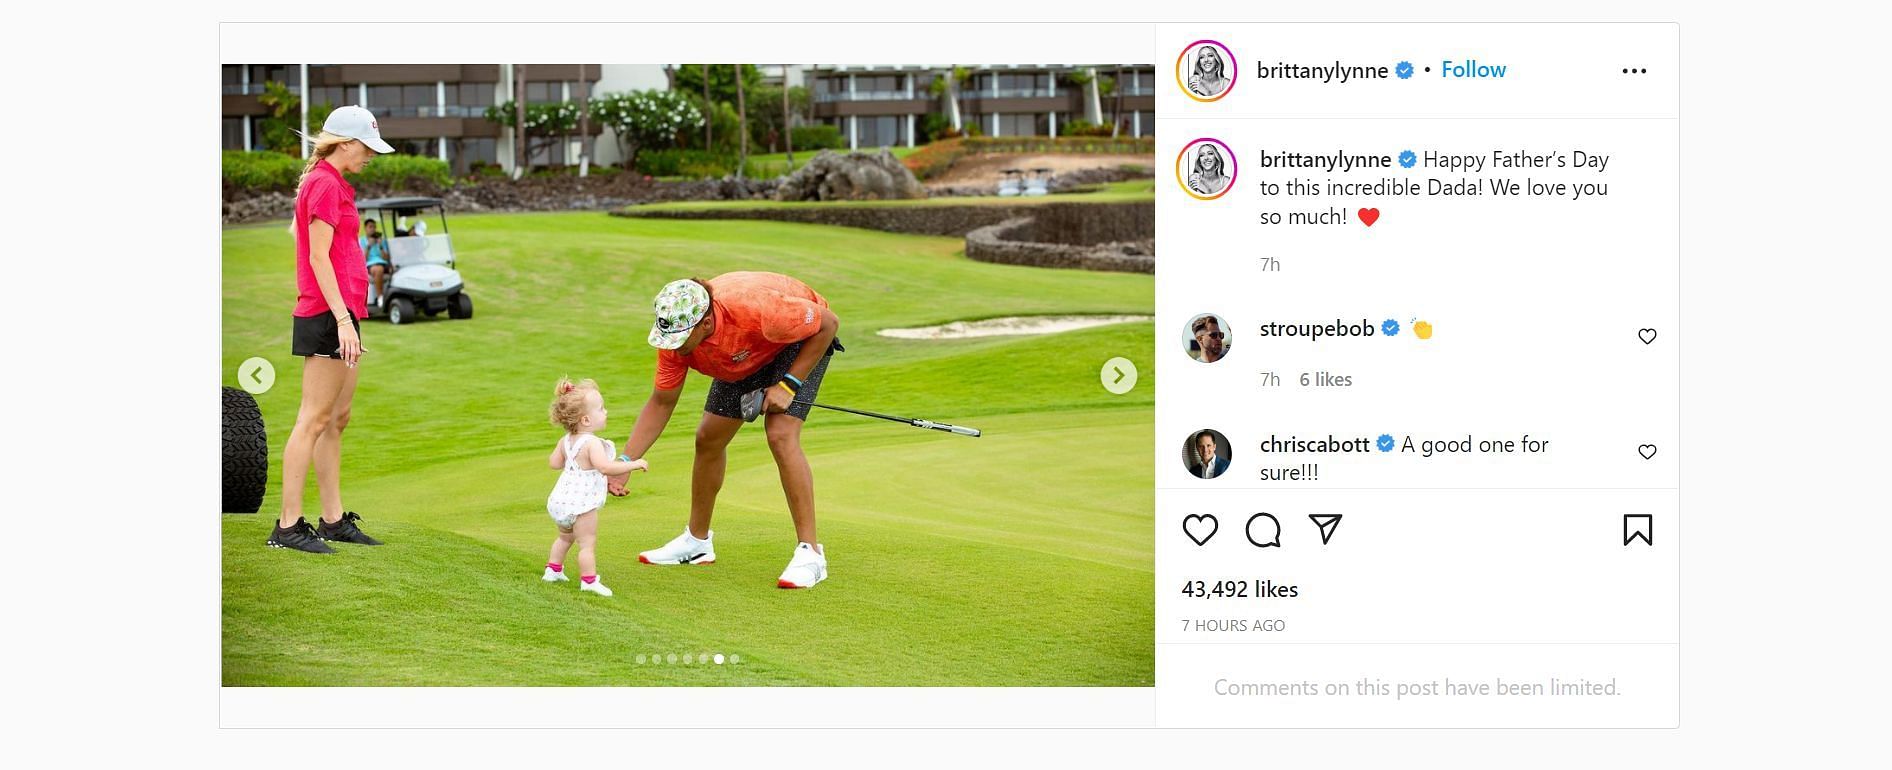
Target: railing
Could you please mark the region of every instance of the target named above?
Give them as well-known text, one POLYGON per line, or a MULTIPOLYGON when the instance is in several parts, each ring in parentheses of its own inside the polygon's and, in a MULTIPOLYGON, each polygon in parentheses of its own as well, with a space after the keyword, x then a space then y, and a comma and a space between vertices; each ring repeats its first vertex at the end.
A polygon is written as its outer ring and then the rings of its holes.
POLYGON ((1024 88, 1002 88, 994 90, 989 89, 966 93, 969 96, 991 98, 1033 98, 1052 97, 1056 96, 1055 90, 1048 88, 1028 87, 1024 88))
POLYGON ((902 100, 922 98, 926 98, 931 95, 923 92, 916 92, 910 95, 904 90, 893 90, 891 91, 869 91, 818 93, 814 99, 818 102, 876 101, 885 100, 902 100))

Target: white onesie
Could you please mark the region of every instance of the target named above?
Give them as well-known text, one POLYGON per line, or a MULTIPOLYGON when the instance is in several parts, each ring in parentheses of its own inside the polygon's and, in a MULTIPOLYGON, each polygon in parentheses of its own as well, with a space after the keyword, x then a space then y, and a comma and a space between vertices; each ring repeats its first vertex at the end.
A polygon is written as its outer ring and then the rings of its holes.
MULTIPOLYGON (((547 502, 548 512, 561 529, 569 529, 580 514, 603 507, 606 498, 607 479, 599 469, 583 469, 578 462, 579 454, 596 435, 587 433, 561 440, 566 456, 565 466, 547 502)), ((598 439, 604 442, 608 455, 615 456, 615 446, 607 439, 598 439)))

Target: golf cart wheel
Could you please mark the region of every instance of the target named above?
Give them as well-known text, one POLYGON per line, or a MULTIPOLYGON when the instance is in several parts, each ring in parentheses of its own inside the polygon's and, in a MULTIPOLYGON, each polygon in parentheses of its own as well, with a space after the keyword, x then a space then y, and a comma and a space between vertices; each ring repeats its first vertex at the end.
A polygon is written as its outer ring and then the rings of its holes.
POLYGON ((417 319, 415 306, 411 300, 405 297, 394 297, 389 305, 388 318, 391 324, 398 325, 412 322, 417 319))
POLYGON ((269 468, 266 431, 257 403, 249 393, 237 388, 223 387, 222 395, 222 510, 227 513, 256 513, 262 504, 269 468))
POLYGON ((457 319, 466 319, 473 317, 473 304, 470 296, 463 293, 458 293, 449 298, 448 311, 450 318, 457 319))

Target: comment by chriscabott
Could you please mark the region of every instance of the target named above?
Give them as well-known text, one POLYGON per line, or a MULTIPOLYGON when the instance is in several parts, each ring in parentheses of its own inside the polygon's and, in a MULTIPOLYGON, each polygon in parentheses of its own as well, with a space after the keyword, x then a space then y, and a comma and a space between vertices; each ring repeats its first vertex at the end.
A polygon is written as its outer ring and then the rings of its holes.
POLYGON ((1161 24, 1157 108, 1157 612, 1159 720, 1168 725, 1665 727, 1677 724, 1679 507, 1678 27, 1644 24, 1161 24))

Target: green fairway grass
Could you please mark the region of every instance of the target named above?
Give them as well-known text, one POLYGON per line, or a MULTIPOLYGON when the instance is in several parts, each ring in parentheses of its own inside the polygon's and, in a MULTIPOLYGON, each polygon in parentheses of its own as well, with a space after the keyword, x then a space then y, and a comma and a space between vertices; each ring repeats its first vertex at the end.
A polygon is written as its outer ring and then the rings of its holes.
MULTIPOLYGON (((1149 324, 1122 324, 1042 336, 928 342, 875 337, 874 329, 1010 315, 1153 312, 1151 276, 991 265, 964 259, 961 240, 771 222, 637 220, 590 213, 449 216, 451 236, 476 312, 471 320, 430 319, 403 327, 364 321, 365 357, 344 455, 345 504, 386 547, 337 546, 339 555, 319 556, 263 547, 281 503, 274 480, 260 514, 222 516, 222 678, 225 685, 1149 685, 1153 682, 1152 489, 1153 331, 1149 324), (806 592, 773 587, 795 541, 760 424, 745 427, 733 445, 715 522, 718 563, 694 568, 638 565, 635 554, 675 537, 686 517, 693 434, 709 379, 693 372, 675 417, 625 498, 609 499, 602 513, 598 571, 617 596, 605 599, 537 579, 555 532, 543 504, 557 475, 545 461, 560 432, 545 421, 553 384, 562 374, 599 380, 611 418, 604 436, 622 444, 650 387, 655 355, 646 343, 650 298, 665 281, 742 269, 786 271, 817 288, 840 316, 847 352, 835 355, 819 397, 828 403, 978 427, 986 436, 972 439, 816 409, 802 439, 815 471, 818 520, 832 577, 806 592), (1114 397, 1099 386, 1098 368, 1116 354, 1137 362, 1145 378, 1131 394, 1114 397), (720 653, 725 665, 693 662, 720 653)), ((301 361, 289 355, 294 243, 282 223, 224 230, 221 382, 233 385, 238 362, 261 355, 277 367, 276 387, 259 398, 269 430, 273 480, 300 396, 301 361)), ((319 510, 311 473, 305 510, 312 521, 319 510)))

